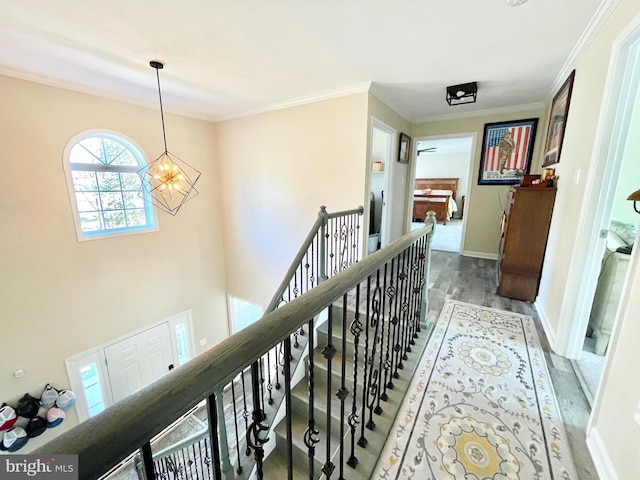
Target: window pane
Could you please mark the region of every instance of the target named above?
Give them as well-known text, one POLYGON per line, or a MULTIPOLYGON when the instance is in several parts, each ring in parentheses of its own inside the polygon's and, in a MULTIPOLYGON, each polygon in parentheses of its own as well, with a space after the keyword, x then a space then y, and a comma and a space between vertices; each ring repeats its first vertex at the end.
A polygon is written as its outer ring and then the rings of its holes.
POLYGON ((139 192, 141 184, 140 179, 137 173, 124 173, 124 172, 120 174, 121 178, 122 189, 132 191, 139 192))
POLYGON ((103 216, 104 220, 106 229, 116 229, 123 228, 127 226, 125 220, 125 215, 123 210, 117 210, 115 211, 104 211, 103 216))
POLYGON ((136 209, 144 208, 144 201, 140 194, 136 191, 134 192, 123 192, 124 200, 125 204, 125 208, 130 209, 136 209))
POLYGON ((79 212, 91 212, 100 211, 100 204, 98 194, 94 192, 77 192, 76 197, 77 207, 79 212))
POLYGON ((98 370, 96 364, 92 363, 81 368, 80 371, 83 385, 84 395, 89 412, 89 416, 91 417, 104 410, 104 402, 98 370))
POLYGON ((128 225, 131 227, 135 227, 144 226, 146 223, 146 214, 144 209, 136 209, 132 210, 127 210, 126 212, 128 225))
POLYGON ((118 172, 97 172, 98 184, 101 191, 119 191, 121 188, 120 181, 120 177, 118 172))
POLYGON ((100 164, 99 158, 94 155, 80 144, 76 144, 70 151, 69 160, 71 163, 90 164, 100 164))
POLYGON ((121 166, 137 166, 135 167, 141 166, 135 157, 130 150, 123 150, 117 157, 112 160, 111 164, 121 166))
POLYGON ((115 159, 125 151, 125 147, 120 143, 109 138, 102 138, 103 144, 104 158, 105 164, 109 165, 112 164, 115 159))
POLYGON ((108 192, 101 192, 100 197, 102 204, 102 210, 107 211, 116 210, 120 210, 124 208, 124 204, 122 196, 122 193, 119 191, 114 193, 108 192))
POLYGON ((102 216, 100 213, 85 213, 80 213, 79 216, 82 232, 90 232, 102 230, 104 229, 104 226, 102 216))
POLYGON ((74 190, 77 192, 80 191, 96 191, 97 187, 97 180, 95 172, 87 171, 72 171, 72 178, 74 186, 74 190))
POLYGON ((102 146, 102 142, 100 137, 90 137, 79 142, 79 150, 83 150, 86 152, 81 155, 78 151, 78 158, 81 158, 85 161, 77 162, 78 163, 91 163, 104 164, 104 158, 102 146))
POLYGON ((189 360, 189 349, 186 328, 184 324, 178 324, 175 328, 175 333, 178 352, 179 360, 181 366, 189 360))

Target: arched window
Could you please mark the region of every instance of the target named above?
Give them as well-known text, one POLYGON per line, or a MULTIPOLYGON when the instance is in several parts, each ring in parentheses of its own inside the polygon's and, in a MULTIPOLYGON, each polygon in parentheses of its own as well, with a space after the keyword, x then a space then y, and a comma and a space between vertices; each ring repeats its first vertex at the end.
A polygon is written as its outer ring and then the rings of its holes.
POLYGON ((154 211, 150 203, 145 198, 146 192, 140 192, 141 181, 136 171, 147 164, 140 150, 130 141, 116 134, 101 132, 84 133, 74 138, 67 146, 65 153, 65 168, 69 182, 69 188, 75 216, 77 233, 80 240, 101 236, 155 230, 154 211))

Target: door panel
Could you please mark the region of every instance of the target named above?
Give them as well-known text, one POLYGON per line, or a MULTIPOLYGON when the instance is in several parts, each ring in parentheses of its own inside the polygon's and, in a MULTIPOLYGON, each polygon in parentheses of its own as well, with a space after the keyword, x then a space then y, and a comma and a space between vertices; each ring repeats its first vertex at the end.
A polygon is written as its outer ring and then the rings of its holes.
POLYGON ((107 362, 114 403, 122 399, 165 374, 173 363, 173 355, 169 324, 162 324, 118 342, 105 348, 104 352, 107 362))

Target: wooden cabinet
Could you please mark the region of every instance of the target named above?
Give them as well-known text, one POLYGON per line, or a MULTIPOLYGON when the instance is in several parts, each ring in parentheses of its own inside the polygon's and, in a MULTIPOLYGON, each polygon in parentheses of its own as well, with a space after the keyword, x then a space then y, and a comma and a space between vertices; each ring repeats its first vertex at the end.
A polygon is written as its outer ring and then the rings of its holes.
POLYGON ((498 286, 497 293, 502 296, 533 302, 537 296, 549 229, 556 192, 556 188, 516 187, 511 188, 508 193, 506 205, 502 220, 498 267, 498 286))

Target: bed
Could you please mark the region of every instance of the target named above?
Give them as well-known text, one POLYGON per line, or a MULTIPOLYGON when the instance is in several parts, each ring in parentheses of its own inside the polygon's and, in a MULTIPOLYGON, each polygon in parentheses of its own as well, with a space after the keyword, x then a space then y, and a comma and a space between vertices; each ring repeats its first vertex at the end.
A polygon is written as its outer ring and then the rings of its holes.
POLYGON ((458 178, 416 178, 414 187, 413 210, 413 221, 424 221, 427 211, 434 211, 436 214, 436 220, 442 222, 446 225, 447 222, 457 210, 456 198, 458 186, 458 178))

